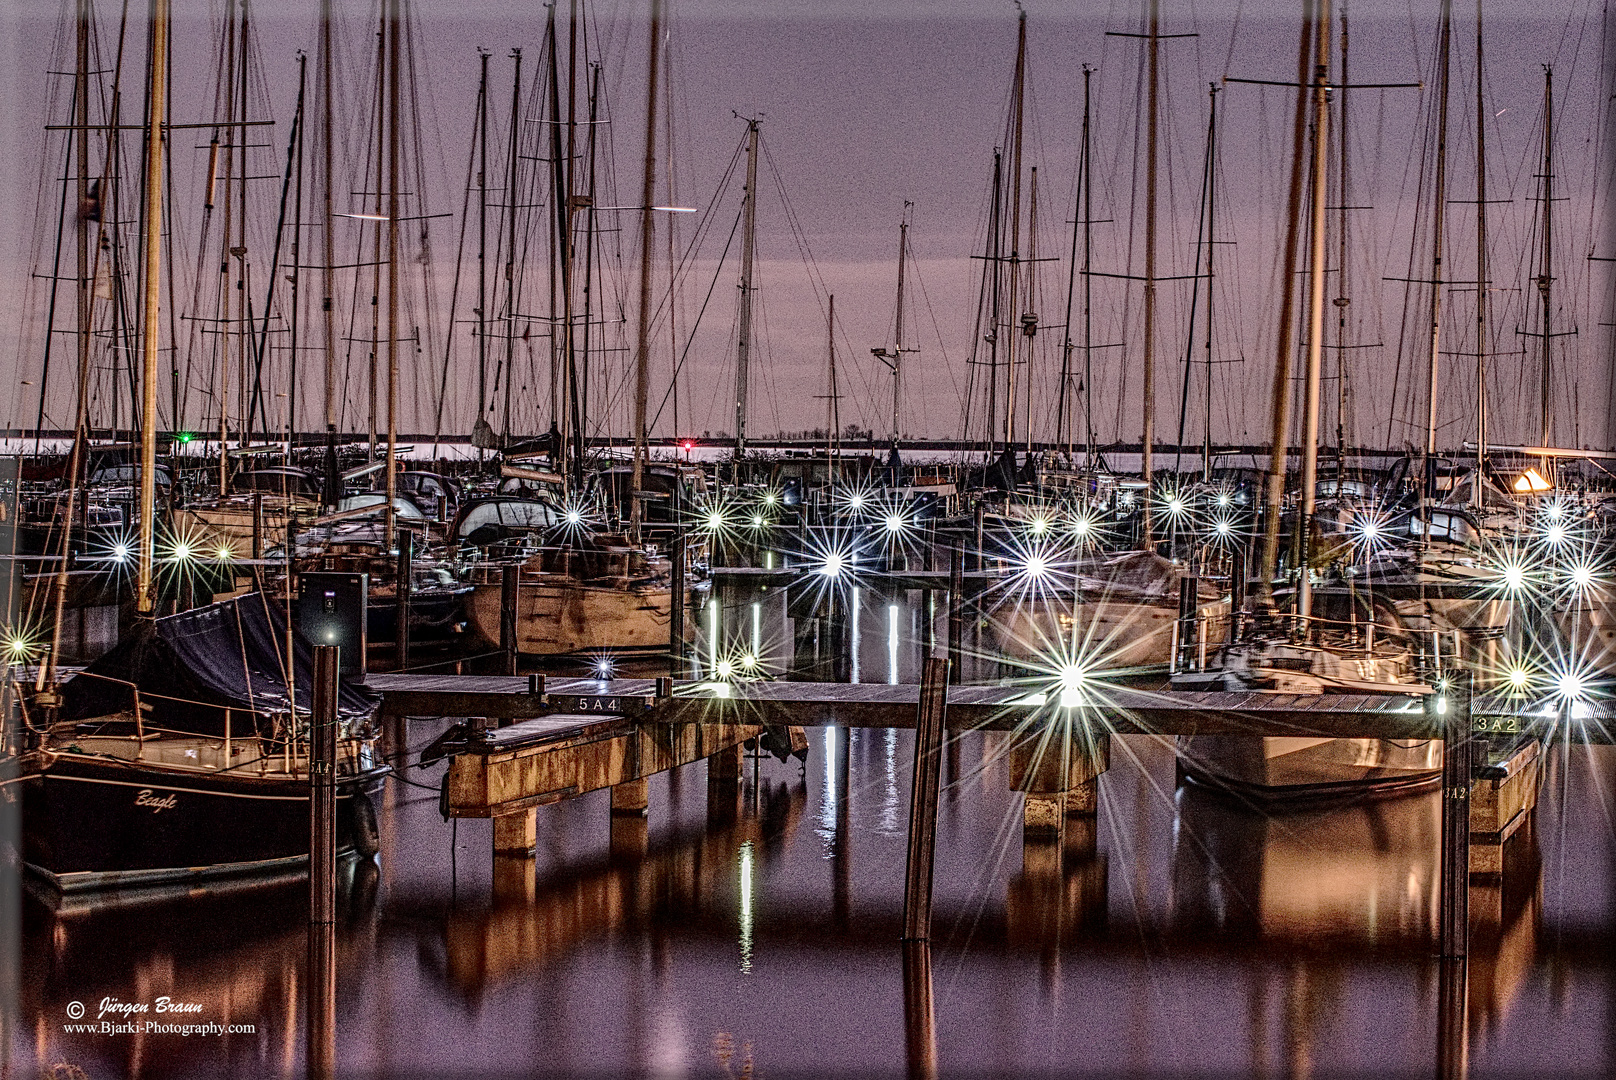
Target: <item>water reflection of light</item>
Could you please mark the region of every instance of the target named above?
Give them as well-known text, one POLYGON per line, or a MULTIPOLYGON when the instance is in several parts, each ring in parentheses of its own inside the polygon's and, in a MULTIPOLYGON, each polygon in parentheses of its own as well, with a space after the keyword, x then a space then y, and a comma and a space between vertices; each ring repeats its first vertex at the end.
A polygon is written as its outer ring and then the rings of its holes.
POLYGON ((761 602, 753 602, 751 606, 752 626, 752 656, 754 660, 762 655, 761 640, 761 602))
POLYGON ((817 831, 824 845, 824 858, 831 858, 835 853, 836 829, 836 810, 839 794, 837 784, 839 728, 827 725, 823 730, 824 738, 824 788, 818 811, 817 831))
POLYGON ((754 848, 752 840, 746 840, 739 847, 739 926, 740 972, 749 975, 752 965, 753 941, 753 885, 752 881, 754 848))
POLYGON ((709 654, 709 668, 715 670, 718 662, 718 654, 720 646, 718 633, 720 608, 718 599, 714 597, 708 600, 708 613, 709 621, 708 632, 709 654))
POLYGON ((899 604, 890 604, 888 610, 889 619, 888 638, 889 684, 896 685, 899 681, 898 661, 899 645, 899 604))

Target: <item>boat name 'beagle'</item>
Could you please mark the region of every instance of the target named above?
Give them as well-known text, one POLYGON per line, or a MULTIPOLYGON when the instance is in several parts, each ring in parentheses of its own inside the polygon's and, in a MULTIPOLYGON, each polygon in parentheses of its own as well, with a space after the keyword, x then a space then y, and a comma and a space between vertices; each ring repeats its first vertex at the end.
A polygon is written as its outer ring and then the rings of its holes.
POLYGON ((177 805, 177 796, 172 793, 162 797, 154 796, 151 789, 142 789, 136 796, 135 805, 149 807, 156 813, 166 809, 174 809, 177 805))

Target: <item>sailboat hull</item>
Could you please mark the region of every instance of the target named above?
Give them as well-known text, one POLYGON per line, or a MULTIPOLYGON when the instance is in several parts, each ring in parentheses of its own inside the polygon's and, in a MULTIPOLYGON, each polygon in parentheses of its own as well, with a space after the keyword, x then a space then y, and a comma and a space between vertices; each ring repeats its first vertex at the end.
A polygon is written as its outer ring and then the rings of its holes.
POLYGON ((1426 788, 1441 782, 1442 746, 1440 740, 1405 740, 1287 737, 1223 736, 1182 736, 1177 741, 1182 771, 1193 781, 1260 799, 1309 801, 1356 797, 1371 793, 1387 794, 1426 788))
MULTIPOLYGON (((66 753, 45 755, 23 782, 23 858, 28 867, 63 892, 138 886, 156 883, 270 872, 306 865, 310 840, 310 785, 306 774, 253 775, 245 771, 182 770, 99 755, 66 753)), ((384 767, 338 778, 337 842, 339 851, 367 848, 374 839, 374 819, 368 796, 380 785, 384 767)))
MULTIPOLYGON (((647 650, 668 648, 673 594, 667 585, 638 587, 593 586, 567 580, 523 582, 519 591, 517 618, 518 650, 527 655, 561 655, 598 650, 647 650)), ((478 584, 470 601, 471 620, 478 633, 491 644, 500 642, 501 587, 496 584, 478 584)), ((686 604, 697 604, 696 590, 687 590, 686 604)), ((687 640, 694 634, 694 620, 686 620, 687 640)))

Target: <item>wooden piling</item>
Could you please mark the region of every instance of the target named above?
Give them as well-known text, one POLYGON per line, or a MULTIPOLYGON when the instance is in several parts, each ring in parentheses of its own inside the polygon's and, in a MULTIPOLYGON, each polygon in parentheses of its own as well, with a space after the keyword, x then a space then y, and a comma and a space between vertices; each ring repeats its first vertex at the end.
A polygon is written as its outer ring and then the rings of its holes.
POLYGON ((945 658, 929 657, 924 661, 917 717, 904 904, 904 941, 925 941, 929 939, 936 823, 940 783, 942 742, 944 738, 949 660, 945 658))
POLYGON ((501 567, 501 590, 500 645, 503 656, 503 674, 516 676, 518 655, 517 610, 519 595, 519 581, 520 565, 509 564, 501 567))
POLYGON ((314 647, 314 677, 308 747, 310 790, 310 832, 307 1036, 308 1074, 313 1078, 327 1078, 334 1074, 336 985, 334 929, 336 898, 336 751, 339 650, 335 645, 314 647))
POLYGON ((947 655, 949 662, 949 682, 959 684, 961 677, 964 621, 963 592, 964 586, 964 554, 961 543, 957 539, 950 546, 947 636, 947 655))
POLYGON ((1462 958, 1468 955, 1468 912, 1471 763, 1471 709, 1472 673, 1454 668, 1447 675, 1445 688, 1425 697, 1426 716, 1443 742, 1443 788, 1439 906, 1440 955, 1445 958, 1462 958))
POLYGON ((264 528, 263 491, 254 491, 252 505, 252 538, 251 557, 255 560, 262 560, 264 551, 264 528))
POLYGON ((670 542, 669 555, 671 565, 670 586, 670 612, 668 661, 670 675, 680 677, 684 674, 685 660, 685 624, 687 597, 686 576, 686 537, 683 531, 677 531, 670 542))
POLYGON ((395 612, 395 670, 404 671, 408 669, 410 661, 410 638, 409 627, 412 604, 414 536, 409 530, 399 530, 396 570, 395 612))

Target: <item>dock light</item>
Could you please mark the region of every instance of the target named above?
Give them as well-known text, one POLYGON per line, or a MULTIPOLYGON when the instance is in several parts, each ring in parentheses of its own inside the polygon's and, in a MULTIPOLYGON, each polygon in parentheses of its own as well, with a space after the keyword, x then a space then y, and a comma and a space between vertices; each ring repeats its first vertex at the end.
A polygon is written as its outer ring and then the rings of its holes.
POLYGON ((1042 537, 1049 531, 1050 523, 1046 517, 1042 516, 1037 516, 1031 519, 1030 526, 1030 530, 1034 536, 1042 537))
POLYGON ((597 659, 594 665, 594 672, 597 679, 604 680, 608 680, 612 678, 613 672, 613 665, 611 659, 606 657, 602 657, 597 659))
POLYGON ((216 560, 222 562, 228 562, 233 560, 235 556, 234 548, 227 542, 221 542, 216 548, 214 554, 216 560))
POLYGON ((1552 521, 1559 521, 1565 516, 1566 508, 1562 501, 1559 498, 1549 501, 1545 508, 1545 514, 1552 521))
POLYGON ((729 680, 733 678, 735 673, 735 666, 733 662, 727 658, 718 660, 714 666, 714 673, 721 680, 729 680))
POLYGON ((725 526, 726 522, 723 513, 719 510, 715 509, 708 512, 704 519, 704 525, 708 530, 715 531, 721 531, 725 526))
POLYGON ((175 559, 182 561, 188 561, 194 556, 194 550, 192 546, 189 542, 181 540, 175 543, 172 552, 175 559))
POLYGON ((1528 468, 1517 479, 1513 485, 1513 490, 1517 493, 1532 493, 1552 490, 1552 485, 1539 474, 1535 468, 1528 468))
POLYGON ((1073 520, 1071 526, 1073 534, 1080 538, 1086 538, 1091 535, 1094 527, 1093 519, 1085 513, 1076 516, 1073 520))
POLYGON ((1524 691, 1531 682, 1531 675, 1527 668, 1521 665, 1511 666, 1507 673, 1507 679, 1511 688, 1516 691, 1524 691))
POLYGON ((1049 571, 1048 561, 1042 554, 1029 554, 1025 561, 1025 571, 1028 576, 1035 579, 1042 579, 1049 571))
POLYGON ((32 658, 34 651, 33 643, 26 637, 14 634, 7 639, 6 646, 7 662, 11 664, 24 663, 32 658))
POLYGON ((1519 592, 1525 588, 1527 577, 1526 569, 1522 564, 1515 562, 1508 562, 1501 567, 1500 578, 1506 589, 1511 592, 1519 592))
POLYGON ((1558 547, 1564 544, 1567 538, 1567 532, 1565 526, 1557 521, 1544 530, 1544 541, 1552 547, 1558 547))
POLYGON ((1175 495, 1167 500, 1167 508, 1170 514, 1175 516, 1179 516, 1183 514, 1186 508, 1184 501, 1179 497, 1175 495))
POLYGON ((857 511, 862 511, 865 506, 866 498, 862 492, 856 492, 849 497, 849 505, 852 510, 857 511))
POLYGON ((1231 504, 1231 497, 1227 491, 1218 493, 1216 500, 1217 506, 1221 508, 1228 508, 1231 504))
POLYGON ((902 515, 897 513, 892 513, 887 516, 885 520, 885 527, 888 532, 895 534, 902 531, 906 527, 906 523, 902 515))
POLYGON ((834 578, 840 576, 846 568, 846 558, 840 553, 833 552, 826 555, 824 562, 819 571, 824 576, 834 578))
POLYGON ((764 501, 766 505, 773 506, 777 503, 779 497, 777 492, 770 490, 764 494, 764 501))
POLYGON ((112 549, 112 558, 119 563, 127 561, 131 555, 131 551, 129 545, 125 543, 116 543, 112 549))
POLYGON ((1213 531, 1216 536, 1221 539, 1226 539, 1232 535, 1234 530, 1233 525, 1227 518, 1220 516, 1213 521, 1213 531))
POLYGON ((564 517, 566 524, 573 526, 581 525, 583 521, 583 516, 579 510, 573 508, 567 510, 564 517))
POLYGON ((1572 669, 1568 669, 1559 673, 1554 680, 1554 687, 1556 695, 1569 701, 1577 701, 1584 698, 1587 690, 1587 681, 1582 672, 1572 669))
POLYGON ((764 524, 764 519, 761 514, 754 514, 751 519, 751 525, 755 528, 761 528, 764 524))

